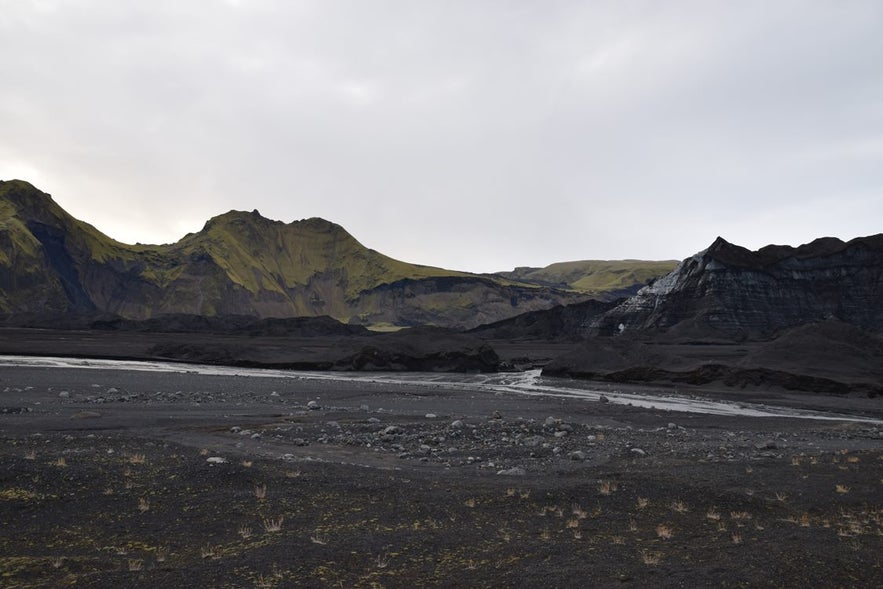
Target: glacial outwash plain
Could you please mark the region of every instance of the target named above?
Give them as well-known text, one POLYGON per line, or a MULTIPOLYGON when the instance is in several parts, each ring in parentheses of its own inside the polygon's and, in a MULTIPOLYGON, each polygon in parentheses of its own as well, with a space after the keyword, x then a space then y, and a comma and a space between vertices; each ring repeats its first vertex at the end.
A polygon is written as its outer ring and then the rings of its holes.
POLYGON ((366 248, 340 226, 320 218, 284 223, 248 211, 223 213, 172 245, 130 245, 117 242, 64 211, 51 197, 23 180, 0 181, 0 587, 184 587, 387 587, 883 587, 883 234, 845 241, 823 237, 804 245, 746 249, 720 238, 684 261, 578 261, 478 275, 411 264, 366 248))

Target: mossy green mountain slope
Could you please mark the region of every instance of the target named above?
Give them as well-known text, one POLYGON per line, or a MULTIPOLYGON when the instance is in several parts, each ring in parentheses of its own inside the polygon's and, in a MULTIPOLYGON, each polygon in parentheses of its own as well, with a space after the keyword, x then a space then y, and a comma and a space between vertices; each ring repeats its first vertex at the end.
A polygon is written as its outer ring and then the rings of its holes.
POLYGON ((340 226, 317 217, 288 223, 266 219, 257 212, 232 211, 210 219, 200 232, 189 234, 176 243, 163 245, 128 245, 112 240, 90 225, 72 217, 48 196, 23 180, 0 181, 0 312, 7 315, 112 313, 126 318, 141 319, 168 313, 203 315, 251 315, 261 317, 330 316, 343 322, 404 326, 427 324, 455 327, 470 327, 527 312, 584 300, 588 296, 572 288, 558 288, 510 277, 478 275, 406 263, 366 248, 340 226))
POLYGON ((608 298, 632 294, 653 279, 667 274, 677 266, 678 261, 649 261, 628 259, 630 260, 586 260, 555 263, 543 268, 519 267, 510 272, 499 272, 494 275, 510 279, 557 288, 572 290, 591 295, 597 298, 608 298))

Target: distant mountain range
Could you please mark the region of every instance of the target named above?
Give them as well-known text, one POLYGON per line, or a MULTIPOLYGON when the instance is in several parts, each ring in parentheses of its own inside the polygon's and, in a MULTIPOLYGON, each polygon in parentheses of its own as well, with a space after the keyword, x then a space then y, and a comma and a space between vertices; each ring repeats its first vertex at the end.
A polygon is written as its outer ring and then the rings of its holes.
POLYGON ((649 280, 675 268, 676 262, 606 262, 590 261, 555 264, 544 269, 522 268, 506 273, 479 275, 401 262, 363 246, 339 225, 317 218, 286 223, 266 219, 257 212, 232 211, 210 219, 199 233, 189 234, 176 243, 164 245, 127 245, 111 239, 90 225, 69 215, 51 197, 23 180, 0 181, 0 313, 10 318, 109 314, 129 319, 145 319, 167 314, 206 316, 246 315, 261 318, 330 316, 342 322, 372 326, 408 326, 428 324, 465 329, 524 313, 597 298, 606 300, 635 292, 649 280))

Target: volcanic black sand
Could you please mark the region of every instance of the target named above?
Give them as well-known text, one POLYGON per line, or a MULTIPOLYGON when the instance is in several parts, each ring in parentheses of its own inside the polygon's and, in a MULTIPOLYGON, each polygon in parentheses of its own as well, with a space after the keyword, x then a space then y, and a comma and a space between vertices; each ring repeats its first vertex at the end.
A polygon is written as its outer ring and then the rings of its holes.
MULTIPOLYGON (((669 412, 601 402, 476 391, 456 386, 194 374, 78 369, 0 367, 0 587, 883 587, 883 422, 731 417, 669 412)), ((883 418, 864 398, 860 412, 883 418)), ((807 404, 822 407, 821 396, 808 395, 807 404)), ((849 410, 850 398, 837 398, 842 410, 849 410)))

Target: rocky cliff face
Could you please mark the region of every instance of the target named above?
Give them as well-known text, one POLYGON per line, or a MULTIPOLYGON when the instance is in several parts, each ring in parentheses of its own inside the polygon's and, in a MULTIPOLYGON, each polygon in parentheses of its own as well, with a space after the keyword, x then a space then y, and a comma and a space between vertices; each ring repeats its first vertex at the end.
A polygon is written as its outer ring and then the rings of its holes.
POLYGON ((70 216, 47 195, 23 181, 0 182, 0 314, 17 315, 108 313, 135 320, 173 313, 207 316, 244 315, 263 317, 329 316, 346 323, 407 325, 428 324, 464 328, 522 313, 586 299, 585 294, 522 282, 405 263, 366 248, 341 227, 320 218, 286 223, 263 218, 258 212, 230 212, 211 219, 202 230, 170 245, 127 245, 112 240, 89 225, 70 216))
POLYGON ((785 246, 769 246, 753 252, 719 238, 706 250, 682 262, 671 273, 642 289, 637 294, 595 320, 591 327, 591 333, 605 335, 639 331, 664 332, 686 338, 720 335, 727 338, 766 337, 782 329, 811 322, 831 319, 877 331, 883 330, 883 234, 844 242, 833 238, 819 239, 796 248, 785 246))

